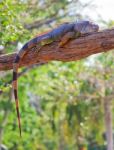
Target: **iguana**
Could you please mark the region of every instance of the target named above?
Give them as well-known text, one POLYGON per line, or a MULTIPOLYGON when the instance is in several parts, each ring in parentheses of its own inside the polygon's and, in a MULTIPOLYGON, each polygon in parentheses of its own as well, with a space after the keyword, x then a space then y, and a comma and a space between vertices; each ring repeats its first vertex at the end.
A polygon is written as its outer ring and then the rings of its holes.
POLYGON ((14 92, 14 96, 16 104, 16 108, 18 120, 18 123, 20 134, 21 137, 21 124, 20 119, 19 106, 17 90, 17 84, 18 70, 19 64, 24 55, 32 48, 36 47, 38 44, 38 51, 37 49, 38 53, 42 46, 49 44, 55 41, 60 41, 58 46, 61 47, 65 45, 70 39, 76 38, 84 34, 90 33, 93 32, 97 32, 99 30, 99 26, 89 21, 77 21, 79 22, 65 23, 61 25, 49 32, 34 38, 25 44, 17 54, 15 60, 14 58, 13 67, 13 80, 12 84, 14 92))

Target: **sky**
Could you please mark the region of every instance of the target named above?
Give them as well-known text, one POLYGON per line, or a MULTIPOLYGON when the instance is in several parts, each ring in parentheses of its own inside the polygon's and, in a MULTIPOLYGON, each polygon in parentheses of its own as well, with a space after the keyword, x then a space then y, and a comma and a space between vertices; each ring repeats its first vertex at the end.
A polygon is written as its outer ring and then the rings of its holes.
POLYGON ((103 20, 107 21, 114 20, 114 0, 81 0, 81 1, 86 3, 89 2, 90 2, 96 6, 96 8, 92 8, 91 10, 86 10, 85 13, 89 13, 90 17, 94 19, 95 20, 97 20, 98 16, 98 13, 100 15, 103 20))
POLYGON ((93 1, 97 6, 99 8, 96 8, 98 12, 103 18, 103 19, 108 20, 114 20, 114 0, 93 0, 93 1))

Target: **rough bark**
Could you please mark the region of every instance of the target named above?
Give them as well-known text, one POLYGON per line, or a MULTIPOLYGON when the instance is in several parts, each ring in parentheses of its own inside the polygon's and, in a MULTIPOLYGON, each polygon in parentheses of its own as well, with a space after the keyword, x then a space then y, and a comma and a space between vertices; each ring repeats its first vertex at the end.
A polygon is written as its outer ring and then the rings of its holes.
MULTIPOLYGON (((96 33, 92 33, 92 34, 81 37, 80 38, 69 41, 63 48, 59 48, 58 46, 58 42, 54 42, 51 44, 47 45, 43 47, 42 48, 39 53, 35 51, 32 49, 25 55, 20 63, 20 65, 19 67, 32 65, 35 64, 52 61, 54 60, 61 61, 66 61, 66 62, 70 61, 74 61, 79 60, 86 57, 97 53, 106 52, 114 48, 114 29, 107 29, 109 30, 104 30, 96 33)), ((12 69, 12 64, 14 59, 16 55, 16 53, 12 53, 14 54, 1 55, 0 58, 0 70, 7 70, 12 69)))

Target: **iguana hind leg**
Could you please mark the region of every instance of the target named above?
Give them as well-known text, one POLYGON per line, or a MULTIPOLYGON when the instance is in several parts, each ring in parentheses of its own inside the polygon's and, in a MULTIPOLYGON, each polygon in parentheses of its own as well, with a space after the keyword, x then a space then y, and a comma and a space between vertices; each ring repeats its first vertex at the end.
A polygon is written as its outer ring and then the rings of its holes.
POLYGON ((42 38, 40 42, 36 45, 36 51, 39 52, 42 47, 53 42, 52 38, 49 38, 48 36, 43 38, 42 38))

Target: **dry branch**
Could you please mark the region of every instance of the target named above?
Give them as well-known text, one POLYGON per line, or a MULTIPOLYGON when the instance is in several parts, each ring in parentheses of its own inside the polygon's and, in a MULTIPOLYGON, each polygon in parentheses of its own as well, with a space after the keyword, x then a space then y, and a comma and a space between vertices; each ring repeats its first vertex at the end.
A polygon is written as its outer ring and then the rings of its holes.
MULTIPOLYGON (((32 49, 25 55, 20 64, 20 67, 25 66, 33 65, 34 64, 43 63, 55 60, 62 61, 74 61, 79 60, 86 57, 97 53, 106 52, 114 48, 114 29, 107 29, 109 30, 104 30, 96 33, 92 33, 92 34, 81 37, 80 38, 69 41, 63 48, 58 48, 58 42, 54 42, 51 44, 47 45, 43 47, 42 48, 39 53, 38 53, 32 49)), ((12 53, 14 54, 9 54, 0 56, 0 70, 7 70, 12 69, 12 63, 16 55, 16 53, 12 53)))

